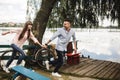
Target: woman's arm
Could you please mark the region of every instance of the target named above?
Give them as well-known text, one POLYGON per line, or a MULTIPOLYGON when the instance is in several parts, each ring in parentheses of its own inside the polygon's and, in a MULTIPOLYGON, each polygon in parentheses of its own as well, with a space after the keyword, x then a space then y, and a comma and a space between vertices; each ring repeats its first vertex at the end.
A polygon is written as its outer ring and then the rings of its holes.
POLYGON ((7 32, 3 32, 2 35, 5 35, 10 33, 10 31, 5 31, 7 32))
POLYGON ((5 35, 11 33, 17 33, 21 30, 11 30, 9 31, 3 32, 2 35, 5 35))
POLYGON ((42 44, 37 40, 37 37, 36 39, 32 32, 30 32, 30 39, 36 44, 40 45, 42 48, 42 44))

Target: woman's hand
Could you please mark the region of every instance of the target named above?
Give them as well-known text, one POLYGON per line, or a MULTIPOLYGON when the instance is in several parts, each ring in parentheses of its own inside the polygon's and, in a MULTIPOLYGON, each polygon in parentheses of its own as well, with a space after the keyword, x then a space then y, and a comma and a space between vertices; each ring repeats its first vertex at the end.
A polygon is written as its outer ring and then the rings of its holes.
POLYGON ((6 32, 4 32, 0 35, 5 35, 11 32, 8 31, 6 32))
POLYGON ((45 44, 44 43, 43 47, 46 48, 49 46, 45 44))
POLYGON ((47 48, 47 46, 45 45, 41 45, 42 48, 47 48))

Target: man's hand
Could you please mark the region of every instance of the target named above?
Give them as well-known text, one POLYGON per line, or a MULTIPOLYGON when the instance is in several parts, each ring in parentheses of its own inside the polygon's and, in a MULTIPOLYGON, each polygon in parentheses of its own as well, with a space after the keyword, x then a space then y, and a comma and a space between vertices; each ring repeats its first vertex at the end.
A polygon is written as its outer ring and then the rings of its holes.
POLYGON ((77 50, 78 49, 74 48, 74 52, 76 55, 77 51, 77 50))

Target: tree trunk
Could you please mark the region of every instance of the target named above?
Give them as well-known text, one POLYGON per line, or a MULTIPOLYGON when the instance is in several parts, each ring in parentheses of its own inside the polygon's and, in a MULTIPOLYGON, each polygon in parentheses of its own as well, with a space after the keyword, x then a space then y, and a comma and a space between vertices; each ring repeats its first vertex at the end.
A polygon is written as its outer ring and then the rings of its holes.
POLYGON ((58 0, 42 0, 42 2, 41 7, 36 16, 36 17, 33 22, 33 31, 38 40, 42 43, 43 34, 44 34, 48 20, 51 12, 54 6, 57 1, 58 0))
MULTIPOLYGON (((120 7, 119 5, 117 10, 118 14, 118 27, 120 30, 120 7)), ((120 2, 119 1, 119 3, 120 3, 120 2)))

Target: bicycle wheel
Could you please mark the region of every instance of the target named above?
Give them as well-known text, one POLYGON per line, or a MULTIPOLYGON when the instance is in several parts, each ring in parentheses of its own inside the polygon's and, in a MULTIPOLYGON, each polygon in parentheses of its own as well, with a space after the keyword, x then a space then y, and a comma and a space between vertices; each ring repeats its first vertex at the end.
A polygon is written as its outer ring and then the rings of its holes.
MULTIPOLYGON (((36 62, 37 63, 35 59, 35 54, 27 54, 25 61, 26 61, 26 65, 29 66, 35 66, 36 62)), ((36 53, 38 49, 36 47, 35 49, 31 49, 30 52, 36 53)))
MULTIPOLYGON (((6 64, 12 54, 12 50, 8 50, 10 51, 6 51, 1 55, 0 60, 0 66, 3 70, 3 68, 6 64)), ((15 56, 15 60, 14 60, 9 67, 11 67, 15 65, 16 65, 16 61, 18 61, 16 59, 18 59, 18 56, 21 54, 17 53, 17 56, 15 56)))
POLYGON ((35 57, 35 59, 40 67, 45 68, 45 61, 48 60, 49 61, 54 59, 53 54, 52 56, 52 51, 48 49, 43 48, 41 49, 40 49, 36 52, 35 57))
POLYGON ((8 50, 10 51, 5 51, 0 57, 0 66, 2 69, 4 65, 5 66, 8 60, 12 53, 12 50, 8 50))

